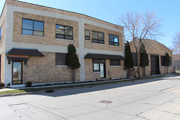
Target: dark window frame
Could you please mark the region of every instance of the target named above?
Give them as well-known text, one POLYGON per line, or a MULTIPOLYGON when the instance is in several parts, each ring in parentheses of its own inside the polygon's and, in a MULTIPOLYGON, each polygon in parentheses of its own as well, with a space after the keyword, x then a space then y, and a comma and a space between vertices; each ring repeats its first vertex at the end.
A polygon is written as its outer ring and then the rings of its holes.
POLYGON ((103 34, 103 40, 99 39, 95 39, 94 40, 93 35, 92 36, 92 43, 104 44, 105 44, 104 36, 104 33, 102 32, 100 32, 92 30, 91 32, 92 35, 94 33, 92 32, 96 32, 98 33, 96 34, 101 33, 103 34), (98 42, 95 42, 96 41, 98 42), (101 42, 102 42, 103 43, 101 43, 101 42))
POLYGON ((93 67, 93 72, 100 72, 100 63, 105 63, 105 59, 92 59, 93 67), (94 70, 94 64, 98 64, 99 68, 99 70, 94 70))
POLYGON ((0 40, 2 40, 2 25, 0 28, 0 40))
POLYGON ((109 59, 109 62, 110 66, 121 66, 121 60, 119 59, 109 59), (119 64, 116 64, 112 62, 115 61, 117 62, 118 60, 119 64))
POLYGON ((90 40, 90 34, 90 30, 86 29, 85 30, 85 40, 90 40), (89 32, 89 36, 86 35, 86 31, 88 31, 89 32))
POLYGON ((119 46, 119 36, 117 35, 109 34, 109 45, 119 46), (114 43, 114 38, 117 37, 118 38, 118 42, 115 42, 114 43), (110 41, 110 36, 113 36, 113 41, 110 41), (115 44, 117 43, 118 45, 115 44), (113 44, 110 44, 111 43, 113 44))
POLYGON ((166 60, 166 56, 161 56, 161 66, 166 66, 165 63, 166 60))
POLYGON ((137 63, 137 54, 134 52, 132 52, 133 62, 133 66, 138 66, 137 63))
POLYGON ((64 25, 56 24, 56 26, 59 25, 59 26, 63 26, 64 28, 64 34, 57 34, 56 32, 56 28, 55 31, 55 35, 57 39, 62 39, 69 40, 73 40, 73 27, 72 26, 68 26, 64 25), (66 35, 65 31, 65 27, 71 27, 72 29, 72 35, 66 35), (58 35, 62 35, 63 37, 64 38, 60 38, 56 36, 58 35), (72 39, 68 39, 65 37, 72 37, 72 39))
POLYGON ((32 31, 32 35, 33 36, 45 37, 44 36, 44 25, 44 21, 35 20, 31 19, 23 18, 22 21, 22 25, 21 29, 22 27, 21 34, 25 35, 31 35, 31 34, 24 34, 23 31, 23 30, 27 30, 32 31), (33 22, 33 28, 31 29, 27 29, 23 28, 23 20, 29 20, 33 22), (43 24, 43 31, 35 30, 34 29, 34 22, 42 22, 43 24), (34 31, 41 32, 43 33, 43 35, 41 36, 37 35, 34 35, 34 31))
MULTIPOLYGON (((67 66, 66 60, 67 55, 67 53, 55 53, 55 65, 58 66, 67 66), (58 55, 65 55, 66 57, 63 59, 65 59, 64 62, 66 64, 58 64, 57 59, 58 59, 58 55)), ((61 58, 61 57, 60 56, 60 58, 61 58)))

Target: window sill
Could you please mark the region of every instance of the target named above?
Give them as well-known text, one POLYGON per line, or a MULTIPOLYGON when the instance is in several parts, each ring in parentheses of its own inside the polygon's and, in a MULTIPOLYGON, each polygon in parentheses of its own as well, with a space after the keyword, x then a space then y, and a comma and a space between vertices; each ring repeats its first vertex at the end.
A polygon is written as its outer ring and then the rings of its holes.
POLYGON ((69 67, 66 65, 56 65, 56 67, 69 67))
POLYGON ((28 36, 29 38, 29 36, 33 37, 44 38, 46 37, 42 36, 39 36, 31 35, 21 34, 21 36, 28 36))
POLYGON ((98 72, 92 72, 95 73, 100 73, 100 71, 98 72))
POLYGON ((122 67, 120 66, 109 66, 112 67, 122 67))
POLYGON ((66 41, 75 41, 72 39, 73 40, 69 39, 65 39, 55 38, 55 40, 59 40, 66 41))

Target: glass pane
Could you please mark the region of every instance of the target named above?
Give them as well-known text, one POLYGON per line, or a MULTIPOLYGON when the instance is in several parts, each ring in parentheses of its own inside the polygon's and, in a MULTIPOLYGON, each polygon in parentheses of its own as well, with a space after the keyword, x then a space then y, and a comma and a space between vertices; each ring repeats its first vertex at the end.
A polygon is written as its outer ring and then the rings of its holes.
POLYGON ((43 36, 43 32, 35 31, 34 30, 34 35, 39 36, 43 36))
POLYGON ((98 63, 94 63, 94 71, 98 71, 99 69, 99 64, 98 63))
POLYGON ((100 66, 100 77, 104 77, 104 64, 101 63, 100 66))
POLYGON ((103 40, 99 40, 100 45, 101 44, 104 44, 104 41, 103 40))
POLYGON ((21 66, 21 62, 13 62, 13 84, 21 84, 22 82, 21 80, 22 78, 21 74, 22 76, 21 66))
POLYGON ((104 34, 102 33, 98 33, 98 39, 100 40, 104 40, 104 34))
POLYGON ((119 46, 119 43, 115 42, 114 45, 119 46))
POLYGON ((59 34, 65 34, 64 30, 64 26, 58 25, 56 25, 56 33, 59 34))
POLYGON ((36 21, 34 21, 34 30, 40 31, 44 31, 44 22, 36 21))
POLYGON ((118 36, 114 36, 114 42, 119 42, 118 36))
POLYGON ((89 30, 85 30, 85 36, 90 36, 90 31, 89 30))
POLYGON ((23 19, 23 23, 22 28, 27 29, 29 29, 33 30, 33 21, 31 20, 23 19))
POLYGON ((56 38, 64 39, 64 35, 62 35, 56 34, 56 38))
POLYGON ((98 43, 100 41, 96 40, 92 40, 93 43, 98 43))
POLYGON ((65 40, 66 39, 72 40, 74 38, 71 36, 65 36, 65 40))
POLYGON ((89 36, 85 36, 86 41, 87 40, 90 40, 90 37, 89 36))
POLYGON ((109 35, 109 41, 112 41, 113 43, 113 35, 109 35))
POLYGON ((92 32, 92 39, 97 39, 97 32, 93 31, 92 32))
POLYGON ((65 35, 73 35, 73 28, 71 27, 65 27, 65 35))
POLYGON ((22 30, 22 34, 31 35, 33 35, 33 31, 31 30, 22 30))

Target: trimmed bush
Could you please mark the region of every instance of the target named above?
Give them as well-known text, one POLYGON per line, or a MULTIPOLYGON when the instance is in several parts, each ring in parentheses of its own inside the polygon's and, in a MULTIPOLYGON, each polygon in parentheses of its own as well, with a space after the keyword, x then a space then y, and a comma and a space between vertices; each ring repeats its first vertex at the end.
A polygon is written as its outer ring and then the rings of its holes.
POLYGON ((26 82, 26 87, 32 87, 32 83, 33 82, 30 81, 26 82))

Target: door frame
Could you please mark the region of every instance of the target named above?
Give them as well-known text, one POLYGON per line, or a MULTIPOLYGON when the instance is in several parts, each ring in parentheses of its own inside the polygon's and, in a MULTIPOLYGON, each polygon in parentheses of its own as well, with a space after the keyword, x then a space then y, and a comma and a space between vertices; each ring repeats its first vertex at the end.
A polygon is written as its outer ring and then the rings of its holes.
POLYGON ((101 63, 102 65, 103 63, 104 69, 104 77, 100 77, 102 78, 106 78, 106 66, 105 62, 101 62, 100 64, 99 62, 99 67, 101 63))
POLYGON ((23 61, 17 60, 13 60, 12 63, 12 85, 18 85, 23 84, 23 61), (19 84, 14 84, 13 81, 13 63, 16 62, 21 62, 21 83, 19 84))
POLYGON ((160 71, 160 64, 159 55, 157 54, 152 54, 150 55, 151 65, 151 75, 156 75, 154 74, 152 74, 152 61, 151 57, 157 57, 158 62, 157 60, 158 66, 157 64, 158 70, 157 72, 159 73, 155 73, 157 74, 161 74, 160 71))

